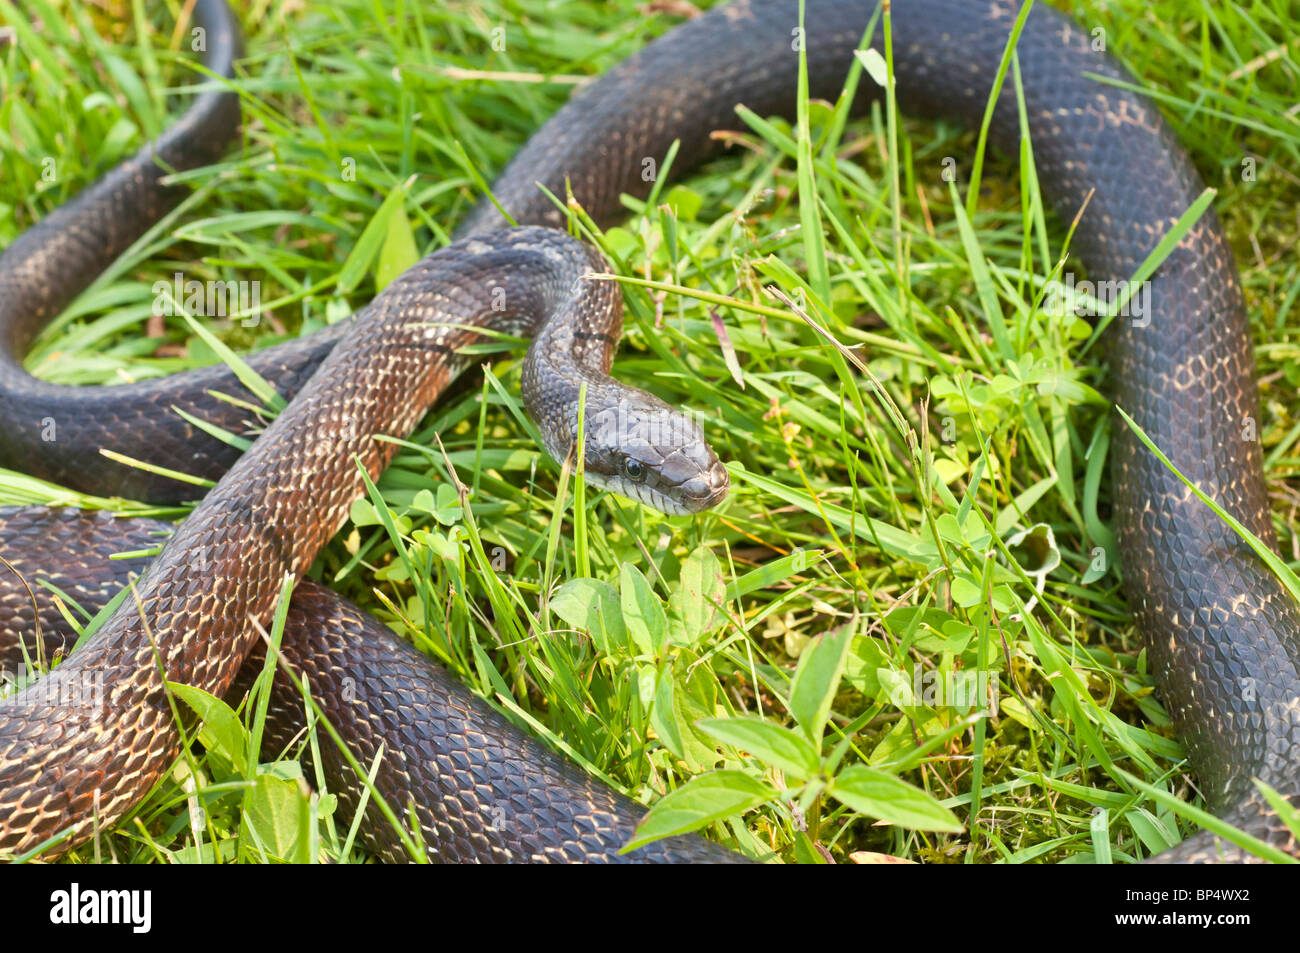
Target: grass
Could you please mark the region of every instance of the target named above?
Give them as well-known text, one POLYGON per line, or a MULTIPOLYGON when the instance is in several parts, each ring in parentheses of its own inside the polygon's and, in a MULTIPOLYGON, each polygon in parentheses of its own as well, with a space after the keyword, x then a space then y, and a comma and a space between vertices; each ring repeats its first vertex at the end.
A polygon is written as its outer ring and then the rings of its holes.
MULTIPOLYGON (((880 111, 849 125, 815 102, 794 125, 744 116, 732 153, 595 238, 615 262, 629 311, 617 376, 700 412, 736 489, 722 508, 696 519, 670 519, 573 483, 541 452, 518 398, 519 352, 502 350, 486 375, 434 410, 310 572, 368 608, 515 719, 627 793, 707 824, 715 836, 755 855, 817 863, 891 854, 930 863, 1131 861, 1157 851, 1194 829, 1171 805, 1202 803, 1152 686, 1125 601, 1108 521, 1106 379, 1087 324, 1053 321, 1031 306, 1065 241, 1066 228, 1040 217, 1033 180, 991 155, 970 195, 976 136, 880 111), (911 696, 961 671, 989 674, 1000 695, 993 717, 911 696), (943 180, 944 158, 956 158, 957 184, 943 180)), ((178 319, 158 338, 143 334, 155 280, 233 278, 261 281, 263 321, 207 321, 204 328, 235 350, 263 346, 350 314, 406 259, 439 248, 496 170, 568 95, 574 78, 602 72, 672 25, 625 2, 422 4, 248 0, 244 146, 215 168, 188 175, 198 190, 172 224, 140 244, 41 338, 28 366, 50 380, 86 385, 155 376, 217 360, 212 342, 178 319)), ((1264 403, 1263 442, 1282 553, 1300 565, 1294 522, 1300 434, 1300 296, 1297 68, 1282 9, 1260 1, 1192 10, 1175 0, 1064 3, 1085 26, 1104 25, 1109 45, 1156 95, 1211 187, 1237 256, 1255 331, 1264 403)), ((172 30, 176 3, 28 1, 38 37, 2 51, 0 242, 7 242, 159 130, 191 81, 172 30), (103 38, 104 67, 86 55, 91 28, 103 38)), ((140 861, 298 857, 303 845, 260 838, 231 793, 256 782, 257 765, 229 773, 209 755, 190 761, 118 827, 70 856, 140 861), (205 807, 206 825, 192 828, 187 802, 205 807)), ((311 856, 359 859, 322 804, 295 792, 282 811, 306 812, 311 856)), ((0 475, 0 503, 56 501, 133 510, 131 502, 85 499, 14 475, 0 475)))

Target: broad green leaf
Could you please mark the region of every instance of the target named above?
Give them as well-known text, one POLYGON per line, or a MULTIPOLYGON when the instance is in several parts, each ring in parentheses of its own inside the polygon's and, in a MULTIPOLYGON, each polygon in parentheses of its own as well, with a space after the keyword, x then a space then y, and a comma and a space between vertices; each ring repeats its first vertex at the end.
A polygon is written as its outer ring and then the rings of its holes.
POLYGON ((969 608, 978 604, 982 598, 982 591, 978 583, 965 573, 954 576, 951 584, 950 591, 954 603, 964 608, 969 608))
POLYGON ((444 526, 449 526, 459 521, 463 515, 463 509, 458 491, 450 484, 445 483, 438 485, 437 496, 437 507, 434 513, 437 520, 444 526))
POLYGON ((654 656, 660 655, 666 647, 667 635, 667 617, 663 606, 642 573, 634 565, 624 562, 621 567, 620 588, 620 602, 626 627, 633 641, 644 654, 654 656))
POLYGON ((297 782, 283 779, 266 774, 258 774, 253 787, 245 793, 243 821, 246 834, 251 835, 250 841, 272 857, 291 862, 303 863, 310 861, 310 807, 297 782))
POLYGON ((363 497, 358 497, 350 506, 350 519, 356 527, 379 525, 381 521, 373 504, 363 497))
POLYGON ((847 653, 855 626, 848 624, 835 631, 823 635, 812 643, 802 654, 791 682, 790 695, 790 709, 805 736, 815 744, 819 741, 845 666, 847 653))
POLYGON ((245 763, 247 747, 247 733, 237 714, 222 700, 200 689, 191 686, 168 682, 168 688, 200 717, 202 724, 198 738, 208 751, 221 757, 232 767, 241 766, 245 763))
POLYGON ((609 583, 595 579, 579 578, 568 581, 557 590, 550 603, 552 610, 564 621, 576 629, 588 632, 601 653, 608 656, 626 655, 628 643, 618 593, 609 583))
POLYGON ((660 204, 670 206, 679 220, 686 221, 694 221, 703 203, 703 198, 699 193, 683 185, 674 185, 663 198, 660 204))
POLYGON ((703 719, 698 724, 702 730, 721 741, 747 751, 765 763, 780 769, 788 775, 802 781, 817 775, 819 768, 818 751, 801 735, 784 727, 753 717, 703 719))
POLYGON ((684 758, 683 726, 676 720, 673 703, 674 696, 671 672, 658 672, 654 703, 650 716, 651 724, 659 738, 666 748, 678 758, 684 758))
POLYGON ((652 808, 637 827, 632 838, 621 852, 626 852, 660 838, 695 831, 719 819, 736 816, 773 798, 777 792, 766 783, 736 770, 720 770, 693 778, 681 787, 666 796, 652 808))
POLYGON ((846 660, 846 667, 843 677, 855 690, 867 697, 876 699, 880 697, 881 684, 878 672, 882 668, 891 671, 890 662, 877 641, 869 636, 859 636, 852 640, 850 652, 846 660))
POLYGON ((377 292, 382 290, 417 261, 419 256, 410 222, 403 208, 399 207, 394 212, 389 220, 384 240, 375 270, 375 283, 377 292))
POLYGON ((655 700, 651 713, 651 724, 667 748, 694 771, 703 770, 714 766, 718 759, 716 751, 699 736, 694 726, 708 714, 674 681, 672 667, 665 665, 663 670, 658 673, 655 700))
POLYGON ((725 598, 726 590, 721 567, 715 555, 708 548, 700 547, 693 551, 682 564, 679 584, 670 597, 669 604, 671 615, 670 640, 675 644, 693 646, 723 621, 724 616, 719 607, 725 598))
POLYGON ((863 765, 852 765, 840 772, 829 789, 831 795, 855 811, 908 829, 949 832, 955 833, 962 830, 962 825, 955 815, 926 792, 882 771, 863 765))
POLYGON ((900 709, 917 705, 912 685, 912 677, 908 674, 885 666, 875 669, 875 675, 877 683, 883 690, 882 694, 883 700, 900 709))

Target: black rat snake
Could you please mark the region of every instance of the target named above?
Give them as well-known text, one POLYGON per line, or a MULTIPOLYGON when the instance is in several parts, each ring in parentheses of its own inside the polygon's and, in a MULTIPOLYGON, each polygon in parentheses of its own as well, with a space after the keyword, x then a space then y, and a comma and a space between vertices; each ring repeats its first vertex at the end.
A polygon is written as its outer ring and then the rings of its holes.
MULTIPOLYGON (((193 489, 103 460, 101 445, 185 473, 222 479, 171 538, 138 584, 140 612, 126 604, 95 637, 35 688, 0 705, 0 851, 24 851, 62 830, 71 842, 120 816, 168 766, 178 744, 159 674, 218 693, 231 688, 256 636, 247 618, 266 618, 285 573, 301 574, 362 491, 354 455, 375 475, 393 453, 374 433, 406 435, 465 362, 456 350, 477 338, 470 325, 537 333, 524 369, 525 394, 553 455, 569 451, 579 383, 587 384, 587 474, 655 505, 697 510, 725 494, 726 478, 695 426, 659 401, 611 382, 606 375, 619 326, 618 293, 579 276, 603 267, 597 255, 558 233, 536 228, 505 231, 497 208, 482 203, 461 231, 463 239, 414 266, 344 327, 252 355, 249 362, 293 402, 242 457, 169 411, 174 405, 238 434, 245 412, 206 395, 243 390, 223 367, 112 389, 69 389, 36 382, 22 370, 21 356, 35 334, 177 197, 159 183, 159 163, 184 169, 216 160, 239 122, 234 95, 208 92, 160 140, 18 238, 0 261, 0 462, 84 490, 166 501, 193 489), (111 673, 107 704, 80 707, 60 701, 59 685, 102 667, 111 673), (616 421, 595 441, 591 414, 614 408, 616 421), (62 429, 53 443, 40 436, 51 419, 62 429), (506 307, 495 311, 490 290, 504 288, 506 307)), ((1296 843, 1250 782, 1257 777, 1293 799, 1300 790, 1300 615, 1271 574, 1223 524, 1121 426, 1115 433, 1113 483, 1128 592, 1169 708, 1210 801, 1234 825, 1295 855, 1296 843)), ((613 859, 639 812, 521 734, 333 594, 304 582, 295 593, 284 649, 365 761, 381 740, 393 755, 380 773, 379 790, 400 807, 413 802, 432 859, 613 859), (371 697, 334 703, 339 672, 368 672, 371 697)), ((797 81, 796 0, 736 2, 687 22, 584 89, 531 139, 494 186, 495 197, 521 225, 557 226, 564 218, 534 183, 562 196, 565 184, 599 223, 617 216, 619 193, 647 194, 641 159, 663 156, 677 138, 679 171, 714 152, 710 131, 730 123, 737 101, 762 114, 791 113, 797 81)), ((1150 325, 1118 321, 1112 331, 1114 396, 1182 470, 1263 540, 1273 543, 1258 443, 1243 438, 1243 421, 1259 416, 1250 337, 1231 255, 1211 209, 1150 279, 1150 325)), ((1128 81, 1128 74, 1064 17, 1041 6, 1029 15, 1017 48, 1039 180, 1066 221, 1091 197, 1073 243, 1096 279, 1125 280, 1203 189, 1198 175, 1156 110, 1142 97, 1084 74, 1128 81)), ((893 47, 899 105, 912 113, 979 122, 1018 7, 1015 3, 917 0, 893 5, 893 47)), ((51 579, 91 609, 103 603, 132 567, 94 557, 138 545, 160 527, 65 512, 10 510, 0 516, 0 550, 18 570, 51 579)), ((835 99, 874 10, 861 0, 808 0, 805 23, 810 95, 835 99)), ((238 36, 220 0, 199 0, 212 70, 228 75, 238 36)), ((633 860, 727 859, 727 851, 693 836, 644 847, 633 860)), ((1198 834, 1160 860, 1249 859, 1239 848, 1198 834)), ((1008 87, 991 122, 992 143, 1015 149, 1020 122, 1008 87)), ((30 631, 32 607, 9 595, 0 600, 0 634, 30 631)), ((402 856, 378 824, 370 845, 381 857, 402 856)), ((292 688, 276 686, 286 717, 302 707, 292 688)), ((59 622, 46 604, 37 607, 49 630, 59 622)))

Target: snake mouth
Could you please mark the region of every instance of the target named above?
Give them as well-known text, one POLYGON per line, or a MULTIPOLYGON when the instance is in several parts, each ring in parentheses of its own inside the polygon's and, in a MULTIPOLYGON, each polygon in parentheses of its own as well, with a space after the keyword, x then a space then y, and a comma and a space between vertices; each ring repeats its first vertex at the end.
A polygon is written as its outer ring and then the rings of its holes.
POLYGON ((716 505, 724 499, 730 488, 729 473, 720 461, 715 460, 707 471, 681 484, 679 488, 679 502, 687 512, 694 513, 706 510, 716 505))
POLYGON ((722 501, 730 488, 730 480, 728 472, 721 462, 715 459, 706 469, 698 471, 688 479, 676 484, 656 481, 633 481, 620 474, 607 474, 593 468, 585 470, 585 477, 588 483, 638 502, 671 516, 687 516, 705 511, 722 501))

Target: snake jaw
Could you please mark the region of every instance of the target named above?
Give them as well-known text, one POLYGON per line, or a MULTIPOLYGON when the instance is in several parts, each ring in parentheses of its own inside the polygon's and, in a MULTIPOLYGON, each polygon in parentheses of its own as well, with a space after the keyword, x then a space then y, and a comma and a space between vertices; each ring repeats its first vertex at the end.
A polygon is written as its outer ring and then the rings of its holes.
POLYGON ((642 462, 636 457, 617 452, 599 451, 589 454, 582 473, 588 484, 607 490, 672 516, 690 515, 704 511, 720 503, 726 496, 730 486, 729 473, 707 444, 698 446, 709 459, 704 465, 692 464, 688 466, 682 459, 692 448, 680 448, 669 454, 656 465, 642 462), (636 479, 628 475, 626 465, 630 461, 637 462, 642 468, 636 479))
POLYGON ((648 394, 625 387, 625 397, 629 394, 636 399, 623 399, 590 415, 583 473, 588 482, 671 515, 688 515, 706 510, 723 500, 730 486, 729 473, 709 445, 699 424, 691 417, 648 394))
POLYGON ((707 510, 718 503, 724 498, 729 487, 729 478, 723 465, 719 462, 717 466, 724 475, 722 485, 695 495, 678 493, 681 488, 666 488, 632 481, 621 475, 612 475, 589 470, 584 471, 585 480, 589 484, 635 501, 671 516, 687 516, 707 510))
POLYGON ((683 507, 690 513, 706 511, 719 503, 726 497, 730 487, 729 473, 721 462, 715 458, 711 466, 700 474, 680 485, 679 499, 683 507))

